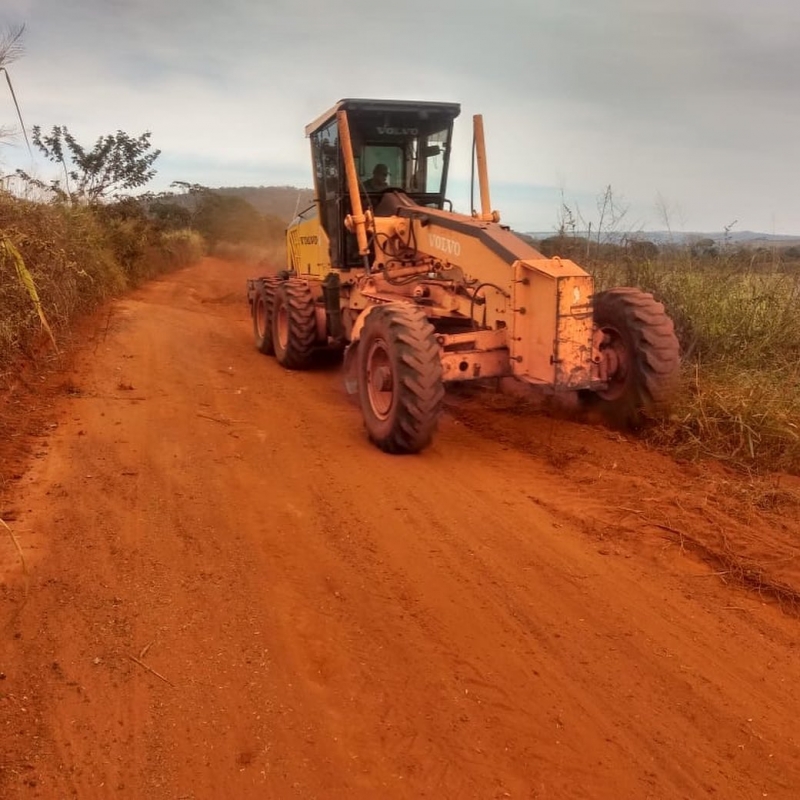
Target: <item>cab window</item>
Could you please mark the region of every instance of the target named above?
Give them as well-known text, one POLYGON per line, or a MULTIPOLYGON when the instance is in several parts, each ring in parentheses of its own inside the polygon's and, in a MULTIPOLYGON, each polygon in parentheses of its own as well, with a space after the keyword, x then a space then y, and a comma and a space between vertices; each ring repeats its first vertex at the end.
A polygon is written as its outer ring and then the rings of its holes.
POLYGON ((403 150, 398 146, 380 146, 368 145, 363 150, 360 161, 359 177, 362 183, 370 179, 376 166, 382 164, 388 167, 387 185, 405 189, 403 165, 403 150))

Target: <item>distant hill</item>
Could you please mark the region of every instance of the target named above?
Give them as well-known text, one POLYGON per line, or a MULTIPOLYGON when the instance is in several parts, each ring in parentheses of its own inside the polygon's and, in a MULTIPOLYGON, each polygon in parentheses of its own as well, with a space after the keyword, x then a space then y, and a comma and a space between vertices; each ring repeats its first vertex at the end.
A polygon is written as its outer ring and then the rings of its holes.
MULTIPOLYGON (((694 243, 701 240, 712 239, 718 244, 741 245, 753 247, 786 246, 800 245, 800 235, 771 234, 751 231, 721 232, 620 231, 615 233, 603 234, 603 241, 611 243, 622 243, 626 241, 648 241, 658 245, 673 243, 678 245, 694 243)), ((313 189, 290 186, 239 186, 235 187, 214 187, 211 191, 244 199, 261 214, 276 217, 285 224, 290 223, 296 213, 307 209, 314 201, 313 189)), ((539 241, 557 236, 555 231, 517 231, 517 234, 529 241, 539 241)), ((180 204, 192 207, 194 198, 190 195, 177 194, 172 198, 180 204)), ((575 231, 570 236, 585 239, 587 232, 575 231)), ((596 234, 593 230, 591 239, 596 240, 596 234)))
MULTIPOLYGON (((753 247, 775 245, 787 246, 800 244, 800 235, 771 234, 748 231, 732 232, 726 233, 720 232, 635 231, 630 232, 621 231, 602 235, 602 240, 617 243, 625 240, 648 241, 661 245, 670 243, 679 244, 690 244, 699 240, 710 239, 720 244, 727 242, 728 244, 745 245, 753 247)), ((554 237, 558 234, 553 230, 545 232, 525 232, 525 236, 535 240, 540 240, 554 237)), ((586 239, 587 232, 576 231, 569 236, 586 239)), ((592 239, 596 240, 597 233, 592 231, 592 239)))
POLYGON ((244 186, 242 187, 220 187, 214 190, 222 194, 240 197, 252 205, 259 213, 277 217, 286 223, 290 222, 298 211, 302 211, 311 205, 314 199, 314 192, 310 189, 287 186, 244 186))

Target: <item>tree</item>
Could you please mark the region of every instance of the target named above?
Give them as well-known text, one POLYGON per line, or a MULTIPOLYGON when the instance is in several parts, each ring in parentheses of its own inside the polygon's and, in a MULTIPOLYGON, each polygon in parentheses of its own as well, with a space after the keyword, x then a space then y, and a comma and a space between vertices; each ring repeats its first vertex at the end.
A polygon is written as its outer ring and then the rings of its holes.
POLYGON ((151 167, 162 151, 152 149, 149 130, 135 138, 122 131, 99 137, 91 150, 84 149, 65 126, 54 126, 49 134, 43 135, 39 125, 32 129, 34 145, 51 161, 61 165, 64 173, 64 189, 59 178, 47 185, 18 169, 20 176, 37 186, 49 189, 62 198, 94 205, 111 194, 145 185, 153 178, 157 171, 151 167))
POLYGON ((716 241, 712 238, 706 237, 696 239, 691 243, 690 250, 692 256, 698 258, 715 258, 719 253, 716 241))
POLYGON ((159 198, 148 200, 146 207, 151 218, 164 230, 178 230, 192 227, 192 213, 190 209, 175 202, 159 198))
POLYGON ((266 233, 264 219, 252 205, 242 198, 209 191, 201 195, 195 219, 196 228, 213 244, 219 241, 261 243, 265 240, 266 233))

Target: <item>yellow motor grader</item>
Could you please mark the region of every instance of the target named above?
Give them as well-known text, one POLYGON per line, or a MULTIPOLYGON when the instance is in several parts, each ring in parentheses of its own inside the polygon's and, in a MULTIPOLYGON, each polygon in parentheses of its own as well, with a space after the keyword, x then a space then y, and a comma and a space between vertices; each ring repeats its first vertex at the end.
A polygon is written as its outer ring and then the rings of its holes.
POLYGON ((555 392, 576 392, 619 418, 634 421, 664 410, 676 389, 680 352, 672 321, 651 294, 627 287, 595 293, 592 277, 570 259, 547 258, 501 223, 491 206, 482 117, 474 117, 473 164, 477 164, 480 209, 468 215, 456 213, 445 194, 453 125, 460 112, 459 104, 392 100, 344 99, 305 128, 311 147, 316 202, 293 221, 287 231, 287 268, 246 282, 257 348, 290 370, 310 367, 319 349, 342 347, 352 390, 357 392, 368 436, 382 450, 393 453, 419 452, 431 442, 442 406, 445 383, 507 376, 555 392))

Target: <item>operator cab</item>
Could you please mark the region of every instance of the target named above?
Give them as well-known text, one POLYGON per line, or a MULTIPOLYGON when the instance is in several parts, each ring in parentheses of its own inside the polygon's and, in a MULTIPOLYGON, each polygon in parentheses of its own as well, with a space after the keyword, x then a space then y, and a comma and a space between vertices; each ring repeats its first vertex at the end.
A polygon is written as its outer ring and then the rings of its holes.
POLYGON ((388 191, 401 192, 418 205, 443 209, 444 203, 453 122, 460 112, 460 104, 384 100, 344 99, 306 128, 311 144, 316 194, 321 223, 330 240, 332 266, 346 269, 360 264, 355 238, 344 229, 344 217, 351 212, 345 167, 339 140, 337 111, 346 110, 362 201, 367 208, 372 207, 378 214, 381 197, 388 191), (386 167, 386 187, 374 188, 371 180, 376 167, 386 167))

